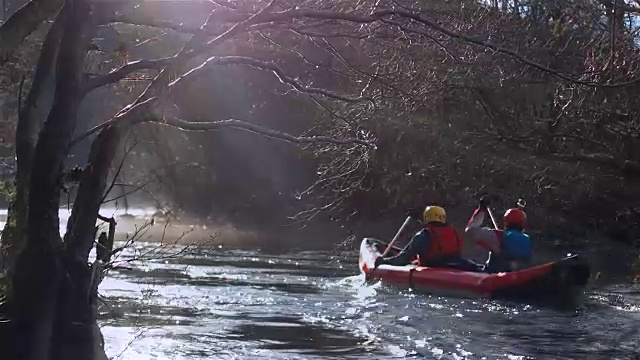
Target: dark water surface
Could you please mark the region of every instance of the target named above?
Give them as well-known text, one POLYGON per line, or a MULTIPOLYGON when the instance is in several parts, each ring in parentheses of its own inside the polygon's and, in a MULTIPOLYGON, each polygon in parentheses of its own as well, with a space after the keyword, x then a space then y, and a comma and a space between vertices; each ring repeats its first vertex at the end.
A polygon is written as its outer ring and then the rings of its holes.
MULTIPOLYGON (((363 278, 357 275, 357 253, 307 252, 279 255, 234 250, 214 249, 191 254, 185 258, 123 263, 128 269, 114 270, 101 286, 101 294, 107 298, 102 323, 109 356, 120 359, 365 359, 390 358, 465 359, 637 359, 640 352, 640 287, 636 285, 607 285, 591 291, 584 307, 576 311, 564 312, 521 304, 512 304, 480 300, 458 299, 413 294, 375 285, 363 286, 363 278)), ((123 260, 147 250, 153 245, 140 245, 124 255, 123 260)))

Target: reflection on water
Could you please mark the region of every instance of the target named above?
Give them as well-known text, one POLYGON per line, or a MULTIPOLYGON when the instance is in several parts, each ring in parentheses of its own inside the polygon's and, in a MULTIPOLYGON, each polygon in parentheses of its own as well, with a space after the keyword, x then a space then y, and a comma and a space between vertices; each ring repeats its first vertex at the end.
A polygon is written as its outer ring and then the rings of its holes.
POLYGON ((572 312, 562 312, 520 304, 439 297, 402 292, 376 284, 365 286, 357 271, 355 254, 307 253, 268 255, 255 252, 213 249, 183 258, 129 263, 123 268, 113 271, 101 286, 101 292, 107 299, 101 309, 103 329, 109 356, 125 359, 311 359, 330 358, 353 359, 390 358, 464 359, 517 359, 540 358, 569 359, 604 359, 631 358, 637 353, 640 336, 640 288, 632 285, 609 286, 590 295, 586 307, 572 312))

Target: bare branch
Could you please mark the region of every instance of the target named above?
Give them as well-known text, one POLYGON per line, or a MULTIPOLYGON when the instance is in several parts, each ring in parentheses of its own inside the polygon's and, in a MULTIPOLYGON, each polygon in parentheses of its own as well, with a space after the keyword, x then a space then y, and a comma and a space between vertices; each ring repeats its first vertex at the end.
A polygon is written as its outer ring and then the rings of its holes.
POLYGON ((251 132, 264 136, 285 141, 296 144, 330 143, 338 145, 353 144, 357 144, 375 148, 374 142, 355 138, 340 139, 324 136, 299 137, 283 132, 271 129, 254 124, 245 121, 232 119, 207 122, 191 122, 176 118, 172 118, 162 122, 156 122, 159 124, 181 129, 185 131, 210 131, 225 128, 234 128, 251 132))
POLYGON ((147 117, 154 117, 151 110, 158 99, 157 97, 152 97, 140 103, 128 107, 124 109, 116 116, 104 122, 93 127, 71 141, 68 147, 73 147, 79 142, 97 132, 119 122, 128 122, 129 126, 148 121, 147 117))
MULTIPOLYGON (((91 81, 91 85, 87 86, 86 91, 117 81, 135 71, 152 68, 160 68, 168 66, 175 66, 187 60, 211 50, 216 46, 238 34, 248 30, 255 30, 275 26, 271 23, 286 21, 301 18, 332 20, 341 20, 359 23, 367 23, 374 22, 385 16, 393 14, 391 10, 379 11, 367 16, 354 13, 345 13, 326 11, 314 11, 290 10, 274 13, 267 13, 269 6, 243 21, 238 22, 225 31, 204 44, 194 48, 186 47, 179 53, 173 57, 145 62, 141 61, 129 64, 109 74, 104 78, 99 78, 91 81)), ((198 34, 207 34, 211 29, 205 24, 198 34)), ((138 102, 155 95, 148 91, 144 91, 146 95, 140 98, 138 102)), ((156 87, 162 87, 155 80, 147 89, 152 89, 156 87)))
MULTIPOLYGON (((107 196, 112 190, 115 186, 116 182, 120 175, 124 166, 126 160, 129 155, 134 149, 138 142, 134 141, 133 145, 126 147, 122 158, 118 167, 114 175, 111 183, 104 193, 100 203, 104 203, 107 196)), ((129 138, 133 135, 130 131, 129 138)), ((125 141, 125 147, 126 145, 128 141, 125 141)))
POLYGON ((209 30, 182 24, 177 24, 170 21, 162 21, 150 17, 134 16, 116 13, 112 15, 108 20, 108 22, 115 23, 120 23, 152 27, 172 30, 178 32, 190 34, 195 34, 203 31, 207 31, 209 30))
POLYGON ((623 2, 618 3, 618 1, 610 0, 598 0, 599 3, 610 9, 615 7, 619 9, 621 11, 636 14, 640 14, 640 7, 633 6, 628 4, 624 4, 623 2))
MULTIPOLYGON (((132 187, 133 189, 123 193, 123 194, 108 199, 104 199, 101 204, 105 204, 111 202, 116 201, 122 198, 126 198, 126 197, 135 193, 141 191, 153 198, 153 197, 150 191, 146 189, 146 186, 154 182, 154 180, 149 180, 141 185, 122 184, 118 183, 114 183, 114 185, 132 187)), ((152 199, 158 204, 160 203, 156 198, 152 199)))
MULTIPOLYGON (((154 80, 135 101, 134 105, 165 92, 165 89, 181 65, 186 61, 207 51, 210 51, 218 45, 249 28, 253 24, 257 23, 255 20, 270 11, 276 0, 272 0, 268 5, 246 19, 236 23, 227 30, 211 39, 204 46, 200 42, 206 40, 206 34, 200 33, 194 35, 191 38, 174 57, 175 60, 158 74, 154 80)), ((214 13, 213 10, 209 15, 205 23, 201 28, 205 29, 214 21, 213 17, 214 13)))
POLYGON ((288 30, 302 36, 312 37, 329 38, 349 38, 357 40, 367 39, 370 35, 358 35, 344 32, 344 33, 337 32, 335 33, 328 33, 316 32, 305 30, 299 27, 291 26, 285 26, 288 30))
MULTIPOLYGON (((220 34, 218 30, 209 28, 209 24, 213 19, 213 11, 205 23, 184 46, 179 53, 173 56, 154 60, 143 60, 132 62, 121 67, 102 77, 95 78, 88 82, 85 91, 88 92, 96 88, 119 81, 133 72, 148 69, 162 69, 166 67, 177 67, 181 62, 192 58, 207 50, 207 47, 200 44, 200 48, 194 48, 194 46, 201 41, 204 35, 211 34, 217 36, 213 39, 204 45, 214 45, 225 40, 228 36, 233 36, 234 29, 244 26, 246 22, 252 19, 261 12, 244 21, 239 22, 226 31, 220 34)), ((160 82, 168 77, 163 75, 164 69, 149 85, 135 103, 136 104, 146 100, 153 96, 152 91, 157 88, 161 88, 160 82)), ((160 23, 152 19, 141 18, 136 20, 132 19, 128 19, 128 23, 151 24, 161 26, 160 23)), ((167 26, 176 26, 172 24, 167 26)))
POLYGON ((211 2, 216 4, 224 8, 235 10, 238 8, 236 4, 229 1, 223 0, 210 0, 211 2))
POLYGON ((611 88, 628 86, 640 82, 640 78, 625 82, 617 83, 608 83, 585 81, 575 78, 572 76, 552 69, 539 63, 524 57, 514 50, 508 49, 486 41, 479 40, 468 35, 453 31, 446 28, 420 16, 419 12, 401 11, 396 11, 396 14, 438 31, 452 38, 458 39, 473 44, 490 49, 498 53, 504 54, 514 58, 522 63, 544 72, 548 73, 556 77, 569 82, 591 87, 604 87, 611 88))
POLYGON ((131 62, 105 75, 89 79, 84 87, 84 91, 87 92, 106 85, 117 82, 127 77, 132 73, 143 70, 152 69, 159 69, 171 63, 175 59, 172 57, 167 57, 154 60, 142 60, 131 62))
POLYGON ((395 26, 399 29, 404 32, 417 34, 425 37, 429 39, 438 45, 441 49, 443 51, 453 60, 459 63, 464 63, 468 64, 468 62, 463 62, 460 57, 454 54, 440 41, 434 37, 424 32, 410 29, 397 22, 388 20, 382 20, 382 22, 395 26))
POLYGON ((208 59, 199 66, 191 70, 180 77, 169 85, 170 86, 177 84, 181 81, 187 81, 191 78, 197 76, 204 67, 211 65, 245 65, 273 72, 282 83, 290 85, 296 90, 303 93, 315 94, 347 102, 359 102, 368 101, 373 103, 373 99, 360 97, 356 98, 339 95, 324 89, 308 87, 304 86, 294 79, 286 75, 283 70, 273 63, 264 61, 249 57, 237 56, 227 56, 223 57, 212 57, 208 59))
MULTIPOLYGON (((290 21, 302 18, 322 20, 344 21, 358 23, 371 23, 390 17, 402 17, 432 29, 452 38, 457 39, 489 49, 510 56, 527 65, 557 77, 563 80, 582 85, 596 87, 621 87, 640 82, 640 79, 619 83, 606 83, 585 81, 553 69, 529 59, 510 49, 504 48, 489 42, 480 40, 471 36, 451 30, 421 16, 421 12, 416 10, 379 10, 366 15, 356 12, 318 11, 293 9, 274 13, 269 13, 265 8, 245 20, 237 22, 227 30, 202 45, 181 53, 171 58, 145 62, 138 62, 127 65, 98 80, 92 81, 87 90, 117 81, 131 72, 147 68, 160 68, 189 59, 211 50, 215 46, 240 33, 254 29, 256 25, 264 25, 260 28, 273 27, 275 23, 290 21)), ((162 27, 199 34, 213 34, 219 30, 208 26, 197 29, 165 22, 160 22, 149 19, 127 19, 123 16, 116 16, 115 20, 125 21, 153 26, 162 27)), ((237 16, 225 19, 220 19, 223 23, 238 20, 237 16)), ((442 43, 430 36, 429 38, 446 50, 442 43)), ((426 34, 415 30, 410 31, 425 36, 426 34)), ((403 26, 395 21, 390 23, 397 26, 403 26)), ((402 30, 409 31, 405 26, 402 30)), ((452 58, 457 58, 451 53, 452 58)))
MULTIPOLYGON (((363 98, 353 98, 339 95, 323 89, 305 87, 295 80, 285 75, 283 71, 274 64, 255 59, 249 57, 235 56, 228 56, 226 57, 212 57, 208 59, 199 66, 191 70, 168 85, 161 96, 166 96, 181 84, 196 78, 200 71, 208 65, 247 65, 266 70, 272 71, 279 79, 282 82, 290 85, 295 89, 300 92, 320 95, 338 100, 349 102, 356 102, 369 101, 373 103, 373 99, 363 98)), ((73 146, 83 139, 108 126, 116 123, 122 121, 129 124, 124 126, 131 126, 143 122, 153 122, 156 116, 150 113, 159 97, 151 97, 124 110, 115 117, 105 122, 94 127, 81 135, 72 141, 70 146, 73 146)))

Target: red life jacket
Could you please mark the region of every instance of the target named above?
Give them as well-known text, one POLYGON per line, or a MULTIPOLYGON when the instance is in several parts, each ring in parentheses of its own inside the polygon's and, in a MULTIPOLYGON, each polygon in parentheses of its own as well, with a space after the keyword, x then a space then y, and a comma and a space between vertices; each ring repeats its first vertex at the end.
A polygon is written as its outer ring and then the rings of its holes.
POLYGON ((441 225, 427 224, 426 228, 429 232, 431 236, 431 241, 429 249, 424 253, 419 255, 421 259, 425 259, 443 256, 460 255, 462 244, 455 228, 451 225, 441 225))

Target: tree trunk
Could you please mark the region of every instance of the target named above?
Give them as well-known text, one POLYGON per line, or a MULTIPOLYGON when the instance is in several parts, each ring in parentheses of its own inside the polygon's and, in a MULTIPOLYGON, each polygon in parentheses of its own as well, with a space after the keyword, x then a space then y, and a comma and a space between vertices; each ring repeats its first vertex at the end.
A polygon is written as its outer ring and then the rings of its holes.
MULTIPOLYGON (((83 172, 77 196, 73 206, 72 214, 67 225, 64 247, 69 280, 60 290, 57 330, 54 342, 57 346, 53 359, 93 359, 96 352, 96 344, 101 342, 95 330, 97 326, 97 290, 99 279, 89 266, 87 260, 95 240, 95 227, 102 198, 106 188, 109 172, 121 139, 119 127, 111 126, 102 130, 92 145, 89 157, 89 163, 83 172)), ((101 272, 101 268, 95 271, 101 272)))
POLYGON ((12 56, 14 51, 21 45, 25 38, 38 28, 44 21, 54 15, 64 2, 63 0, 32 0, 22 7, 9 18, 0 28, 0 63, 2 63, 12 56))
POLYGON ((65 236, 65 250, 69 256, 85 263, 93 246, 95 238, 95 225, 98 217, 98 213, 105 190, 110 169, 121 138, 119 129, 115 126, 109 126, 100 132, 92 145, 88 165, 83 172, 79 188, 67 226, 67 232, 65 236))
POLYGON ((53 100, 53 92, 56 59, 64 22, 64 14, 60 14, 55 20, 46 37, 43 44, 30 91, 23 106, 20 110, 16 133, 16 153, 17 161, 16 184, 16 194, 9 209, 7 222, 3 231, 2 244, 6 251, 4 265, 12 274, 16 257, 26 244, 28 211, 28 191, 36 143, 41 126, 48 114, 53 100))
MULTIPOLYGON (((19 256, 16 265, 16 273, 13 279, 13 299, 14 305, 13 322, 15 327, 13 344, 17 347, 13 358, 24 360, 49 360, 59 344, 53 344, 54 325, 59 324, 55 317, 59 302, 59 295, 61 289, 68 290, 70 280, 68 275, 76 277, 79 272, 74 266, 70 266, 63 255, 59 232, 59 218, 60 182, 63 164, 73 132, 77 118, 78 109, 83 96, 82 87, 82 74, 91 20, 90 4, 83 0, 68 0, 62 10, 66 17, 59 49, 59 60, 56 65, 56 85, 52 108, 40 134, 36 148, 30 182, 28 217, 28 232, 26 249, 19 256), (66 283, 62 287, 62 279, 66 283), (64 274, 67 269, 70 273, 64 274)), ((73 286, 83 287, 83 283, 72 283, 73 286)))
POLYGON ((64 32, 60 46, 58 60, 56 68, 56 85, 53 106, 40 134, 36 148, 30 184, 28 221, 29 227, 28 246, 50 244, 55 240, 59 243, 59 223, 58 212, 60 196, 60 186, 63 164, 76 123, 79 106, 83 97, 82 73, 87 49, 90 16, 90 6, 83 0, 70 0, 64 8, 69 8, 69 13, 64 25, 64 32))
POLYGON ((16 360, 48 360, 52 348, 51 339, 52 339, 56 308, 62 275, 60 247, 54 248, 43 246, 28 246, 19 256, 16 265, 16 272, 13 278, 12 340, 11 359, 16 360))

